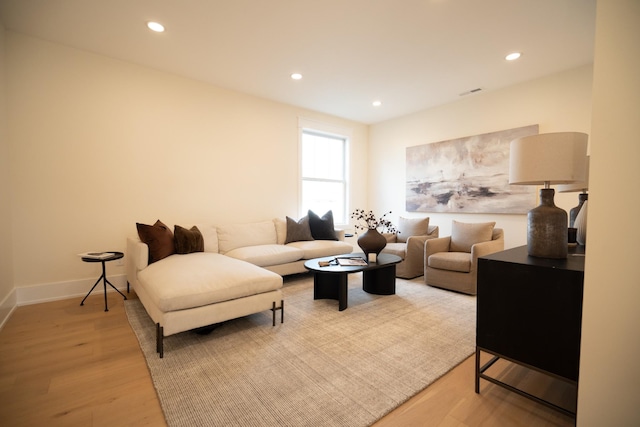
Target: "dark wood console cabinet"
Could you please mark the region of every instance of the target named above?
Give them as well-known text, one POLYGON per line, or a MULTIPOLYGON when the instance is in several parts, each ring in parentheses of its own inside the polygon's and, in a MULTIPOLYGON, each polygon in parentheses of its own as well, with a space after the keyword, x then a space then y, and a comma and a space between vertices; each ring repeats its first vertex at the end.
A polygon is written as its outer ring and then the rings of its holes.
POLYGON ((477 323, 475 392, 480 393, 480 379, 484 379, 565 413, 575 417, 575 411, 560 407, 516 388, 486 374, 486 370, 498 360, 503 359, 561 379, 577 386, 579 373, 584 271, 584 247, 571 249, 567 258, 558 260, 532 257, 528 256, 526 245, 496 253, 480 258, 478 262, 477 291, 477 323), (481 351, 492 355, 491 360, 482 366, 480 362, 481 351))

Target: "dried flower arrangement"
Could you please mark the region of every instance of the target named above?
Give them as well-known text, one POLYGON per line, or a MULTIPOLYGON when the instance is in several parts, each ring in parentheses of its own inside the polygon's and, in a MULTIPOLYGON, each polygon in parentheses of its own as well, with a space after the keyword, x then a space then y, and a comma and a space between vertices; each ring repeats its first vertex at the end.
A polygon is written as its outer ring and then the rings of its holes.
POLYGON ((351 218, 361 222, 355 224, 356 234, 358 230, 377 229, 382 226, 382 232, 392 233, 396 233, 396 227, 386 217, 393 212, 390 211, 384 214, 378 219, 372 211, 366 212, 361 209, 357 209, 351 214, 351 218))

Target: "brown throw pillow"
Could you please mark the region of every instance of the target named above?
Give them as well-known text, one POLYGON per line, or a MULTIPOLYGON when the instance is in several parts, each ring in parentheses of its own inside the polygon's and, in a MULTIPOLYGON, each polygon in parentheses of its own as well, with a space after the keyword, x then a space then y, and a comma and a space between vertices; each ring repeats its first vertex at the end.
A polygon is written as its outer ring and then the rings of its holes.
POLYGON ((195 252, 204 252, 204 241, 203 236, 197 227, 193 226, 191 229, 187 229, 176 224, 174 228, 175 242, 175 249, 177 254, 187 254, 195 252))
POLYGON ((149 264, 158 261, 175 253, 175 246, 173 233, 168 227, 159 220, 157 220, 153 226, 144 224, 136 223, 138 234, 142 242, 148 245, 149 249, 149 264))
POLYGON ((312 235, 315 240, 338 240, 335 231, 332 211, 330 210, 320 217, 309 209, 308 214, 311 232, 312 235))
POLYGON ((301 241, 310 241, 314 239, 311 233, 309 222, 309 218, 310 217, 306 216, 297 221, 287 216, 286 219, 286 237, 285 244, 292 242, 301 241))

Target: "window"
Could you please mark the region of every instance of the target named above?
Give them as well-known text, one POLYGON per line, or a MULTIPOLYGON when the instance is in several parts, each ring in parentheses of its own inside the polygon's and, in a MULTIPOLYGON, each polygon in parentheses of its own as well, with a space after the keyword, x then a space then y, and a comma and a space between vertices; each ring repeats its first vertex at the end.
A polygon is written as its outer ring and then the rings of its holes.
POLYGON ((347 157, 348 139, 344 136, 303 128, 301 134, 301 212, 303 216, 309 209, 321 215, 331 209, 335 224, 347 224, 347 157))

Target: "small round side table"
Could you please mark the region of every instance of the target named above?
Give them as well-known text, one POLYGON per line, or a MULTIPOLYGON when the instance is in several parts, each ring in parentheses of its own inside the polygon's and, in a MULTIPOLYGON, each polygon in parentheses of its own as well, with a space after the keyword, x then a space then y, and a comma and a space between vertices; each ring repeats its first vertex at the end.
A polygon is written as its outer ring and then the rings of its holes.
POLYGON ((106 262, 117 260, 123 258, 124 254, 121 252, 109 251, 113 255, 105 258, 99 258, 81 257, 82 261, 91 263, 100 262, 102 263, 102 274, 93 286, 89 292, 83 299, 80 305, 83 306, 86 299, 100 282, 102 279, 103 283, 104 289, 105 311, 109 311, 107 303, 107 284, 110 286, 126 299, 128 298, 114 286, 109 282, 106 276, 106 262))

